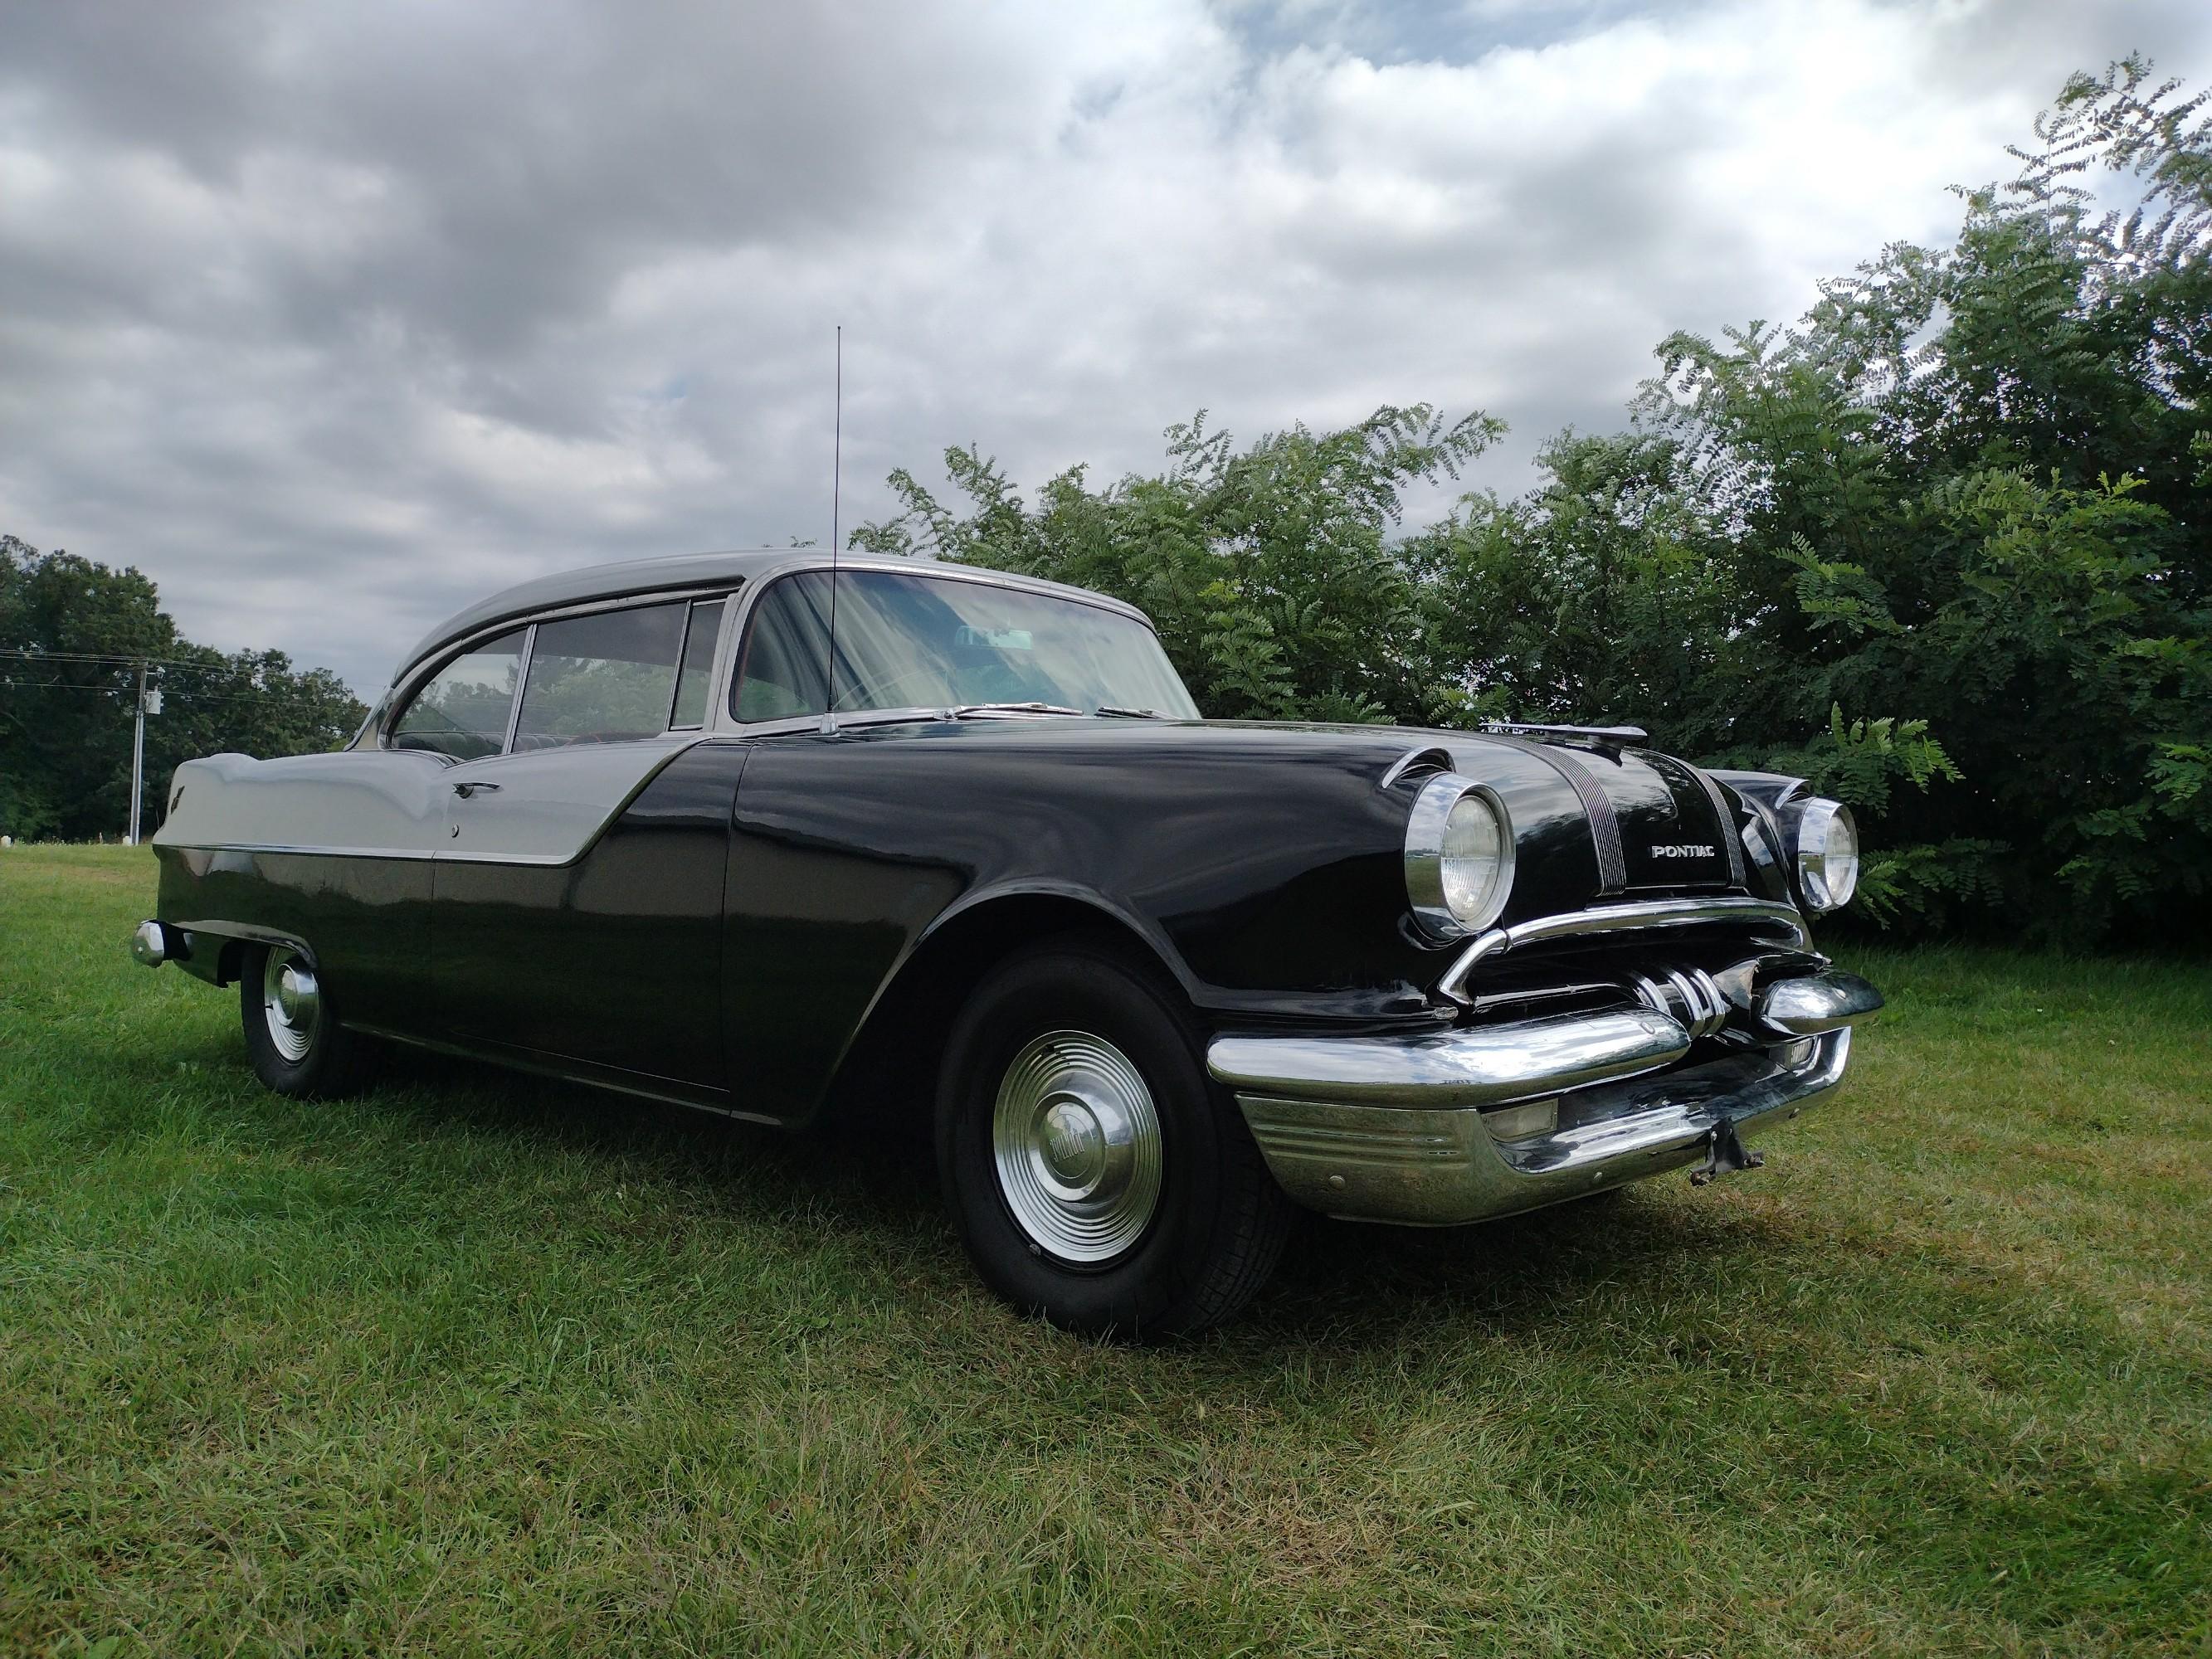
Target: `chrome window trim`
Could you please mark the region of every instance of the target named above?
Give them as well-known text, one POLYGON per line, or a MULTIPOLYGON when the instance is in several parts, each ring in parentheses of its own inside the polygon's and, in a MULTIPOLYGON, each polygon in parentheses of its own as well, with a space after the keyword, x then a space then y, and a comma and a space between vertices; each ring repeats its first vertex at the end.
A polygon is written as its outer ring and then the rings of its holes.
POLYGON ((368 747, 384 752, 414 752, 432 755, 450 765, 465 763, 464 757, 431 750, 398 751, 392 740, 396 727, 410 708, 415 699, 444 669, 485 645, 515 632, 525 635, 518 654, 518 680, 501 746, 495 755, 467 757, 475 760, 493 758, 509 751, 526 675, 528 650, 534 637, 535 621, 508 619, 496 627, 471 635, 453 650, 424 661, 403 688, 397 684, 386 689, 349 748, 359 750, 364 738, 374 738, 368 747))
MULTIPOLYGON (((425 684, 447 665, 489 641, 521 629, 526 633, 515 699, 501 755, 510 753, 527 677, 529 653, 539 624, 600 612, 721 598, 726 599, 743 592, 741 588, 712 587, 658 592, 577 603, 520 617, 507 617, 466 636, 447 649, 417 660, 385 691, 351 748, 363 747, 360 738, 373 736, 374 749, 390 751, 392 730, 425 684)), ((726 669, 726 641, 718 645, 715 672, 718 681, 726 669)), ((665 727, 653 737, 714 729, 711 726, 665 727)))
POLYGON ((531 666, 534 654, 535 641, 539 624, 534 620, 527 625, 517 670, 517 684, 510 710, 510 716, 499 754, 503 756, 513 753, 520 718, 526 696, 531 666))
POLYGON ((1802 914, 1792 904, 1753 898, 1716 897, 1696 899, 1638 901, 1536 918, 1504 928, 1492 928, 1479 935, 1460 955, 1436 986, 1437 994, 1464 1005, 1470 1001, 1464 989, 1468 978, 1484 959, 1526 945, 1613 932, 1650 930, 1717 923, 1743 922, 1774 924, 1796 949, 1811 951, 1812 934, 1802 914))
POLYGON ((675 719, 677 706, 682 696, 683 671, 700 607, 714 603, 723 606, 722 620, 726 624, 728 616, 728 595, 714 599, 692 599, 686 603, 684 624, 677 654, 675 680, 671 688, 669 714, 663 730, 665 734, 706 731, 710 722, 717 673, 723 654, 722 640, 718 633, 714 659, 708 666, 708 701, 701 721, 678 724, 675 719))
MULTIPOLYGON (((515 629, 602 611, 721 599, 726 605, 723 636, 719 642, 705 726, 668 728, 666 732, 766 737, 823 730, 821 714, 748 723, 737 720, 732 706, 736 673, 760 599, 780 580, 805 574, 830 574, 834 564, 827 555, 805 550, 733 583, 657 590, 580 601, 496 620, 407 665, 380 699, 353 745, 390 751, 391 729, 422 684, 451 662, 488 641, 515 629)), ((1158 635, 1157 625, 1142 611, 1115 598, 1013 573, 923 563, 895 557, 863 556, 838 559, 834 566, 838 574, 875 573, 969 582, 1091 606, 1137 622, 1158 635)), ((867 725, 944 717, 944 708, 917 707, 905 709, 844 712, 836 717, 836 726, 867 725)), ((512 730, 519 713, 523 684, 519 680, 515 708, 510 712, 510 743, 501 753, 511 752, 512 730)))
MULTIPOLYGON (((500 591, 458 613, 416 641, 397 660, 410 667, 427 656, 442 653, 459 641, 501 620, 519 621, 576 604, 735 589, 809 560, 827 565, 831 556, 808 544, 793 544, 783 548, 729 549, 664 557, 625 560, 547 574, 500 591)), ((889 556, 839 551, 834 562, 845 569, 943 570, 945 564, 923 555, 889 556)), ((1103 605, 1135 610, 1110 596, 1037 577, 992 570, 984 578, 1103 605)))

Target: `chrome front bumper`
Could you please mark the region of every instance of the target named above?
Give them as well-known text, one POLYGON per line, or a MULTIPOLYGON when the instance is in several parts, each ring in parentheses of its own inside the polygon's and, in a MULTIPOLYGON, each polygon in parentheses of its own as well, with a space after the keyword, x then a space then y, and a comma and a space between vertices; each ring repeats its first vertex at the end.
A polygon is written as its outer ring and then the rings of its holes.
POLYGON ((1514 1213, 1679 1168, 1705 1158, 1717 1142, 1788 1119, 1842 1079, 1853 1025, 1881 1006, 1880 994, 1857 976, 1833 972, 1779 981, 1763 993, 1741 1045, 1687 1066, 1693 1036, 1670 1016, 1644 1006, 1400 1036, 1342 1037, 1220 1036, 1208 1048, 1209 1072, 1234 1094, 1273 1173, 1293 1200, 1337 1217, 1426 1224, 1453 1224, 1514 1213), (1537 1133, 1500 1134, 1526 1126, 1529 1114, 1496 1109, 1553 1100, 1557 1117, 1537 1133))

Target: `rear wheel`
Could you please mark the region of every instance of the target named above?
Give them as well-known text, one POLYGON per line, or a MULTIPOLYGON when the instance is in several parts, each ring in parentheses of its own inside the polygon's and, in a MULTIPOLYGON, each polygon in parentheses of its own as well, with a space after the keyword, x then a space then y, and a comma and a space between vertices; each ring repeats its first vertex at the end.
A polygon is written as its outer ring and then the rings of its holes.
POLYGON ((1003 963, 980 984, 958 1017, 948 1043, 937 1109, 937 1152, 950 1209, 981 1278, 1011 1304, 1072 1330, 1139 1339, 1185 1335, 1228 1320, 1255 1295, 1279 1259, 1292 1213, 1233 1106, 1206 1078, 1197 1040, 1171 991, 1111 947, 1073 940, 1036 947, 1003 963))
POLYGON ((326 990, 309 960, 294 946, 252 945, 243 952, 239 975, 241 1019, 250 1063, 259 1079, 272 1091, 290 1097, 328 1098, 358 1091, 372 1076, 376 1055, 373 1041, 343 1028, 337 1021, 326 990))

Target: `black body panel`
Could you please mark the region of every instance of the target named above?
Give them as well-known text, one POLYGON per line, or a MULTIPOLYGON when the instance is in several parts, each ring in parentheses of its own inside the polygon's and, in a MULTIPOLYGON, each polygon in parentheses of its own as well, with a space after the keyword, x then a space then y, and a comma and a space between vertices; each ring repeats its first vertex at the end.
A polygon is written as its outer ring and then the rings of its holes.
POLYGON ((432 1018, 430 984, 431 862, 420 859, 159 847, 158 917, 180 928, 204 931, 210 937, 187 967, 204 977, 214 978, 221 963, 210 958, 224 937, 275 937, 311 942, 315 959, 343 965, 343 994, 348 1022, 404 1030, 422 1029, 432 1018))
POLYGON ((554 866, 441 860, 434 865, 434 980, 440 1032, 464 1042, 498 1043, 721 1091, 727 1080, 718 989, 721 975, 721 902, 731 811, 748 747, 706 744, 686 750, 659 771, 578 861, 554 866))
POLYGON ((915 953, 1002 903, 1051 900, 1137 939, 1182 985, 1205 1024, 1346 1030, 1432 1024, 1449 1015, 1428 993, 1463 945, 1426 938, 1408 915, 1402 851, 1409 809, 1425 780, 1444 766, 1492 787, 1513 820, 1517 872, 1503 925, 1626 897, 1747 890, 1762 897, 1788 897, 1779 862, 1730 855, 1729 842, 1758 812, 1680 763, 1462 732, 1379 727, 1018 718, 902 722, 708 738, 666 764, 575 860, 566 865, 161 849, 163 921, 236 933, 274 932, 307 942, 349 1024, 778 1121, 802 1121, 817 1112, 851 1046, 915 953))
MULTIPOLYGON (((1386 728, 1023 720, 853 726, 832 734, 789 733, 758 742, 740 790, 728 885, 725 987, 738 1097, 780 1117, 811 1114, 877 999, 922 939, 977 905, 1014 896, 1056 895, 1079 901, 1146 941, 1214 1023, 1366 1025, 1434 1021, 1427 991, 1459 948, 1420 936, 1407 916, 1402 855, 1407 817, 1425 772, 1382 786, 1395 762, 1428 747, 1497 790, 1513 817, 1519 867, 1505 922, 1583 908, 1599 896, 1598 856, 1583 805, 1550 756, 1478 735, 1386 728)), ((1691 834, 1712 845, 1723 831, 1694 775, 1682 770, 1680 792, 1639 759, 1603 786, 1623 802, 1633 871, 1649 871, 1652 839, 1691 834)), ((1676 883, 1669 891, 1722 890, 1729 866, 1716 845, 1721 883, 1676 883)))

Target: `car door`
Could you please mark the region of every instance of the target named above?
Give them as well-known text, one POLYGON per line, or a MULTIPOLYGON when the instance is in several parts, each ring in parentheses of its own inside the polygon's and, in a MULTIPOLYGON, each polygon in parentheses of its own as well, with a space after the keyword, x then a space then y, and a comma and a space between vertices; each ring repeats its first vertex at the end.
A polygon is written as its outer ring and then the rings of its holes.
POLYGON ((553 1057, 717 1091, 726 1085, 720 1018, 721 896, 742 746, 708 741, 702 731, 723 603, 682 600, 605 609, 533 623, 526 640, 509 730, 499 753, 458 763, 446 773, 447 836, 434 861, 432 946, 435 997, 448 1034, 470 1046, 553 1057))

